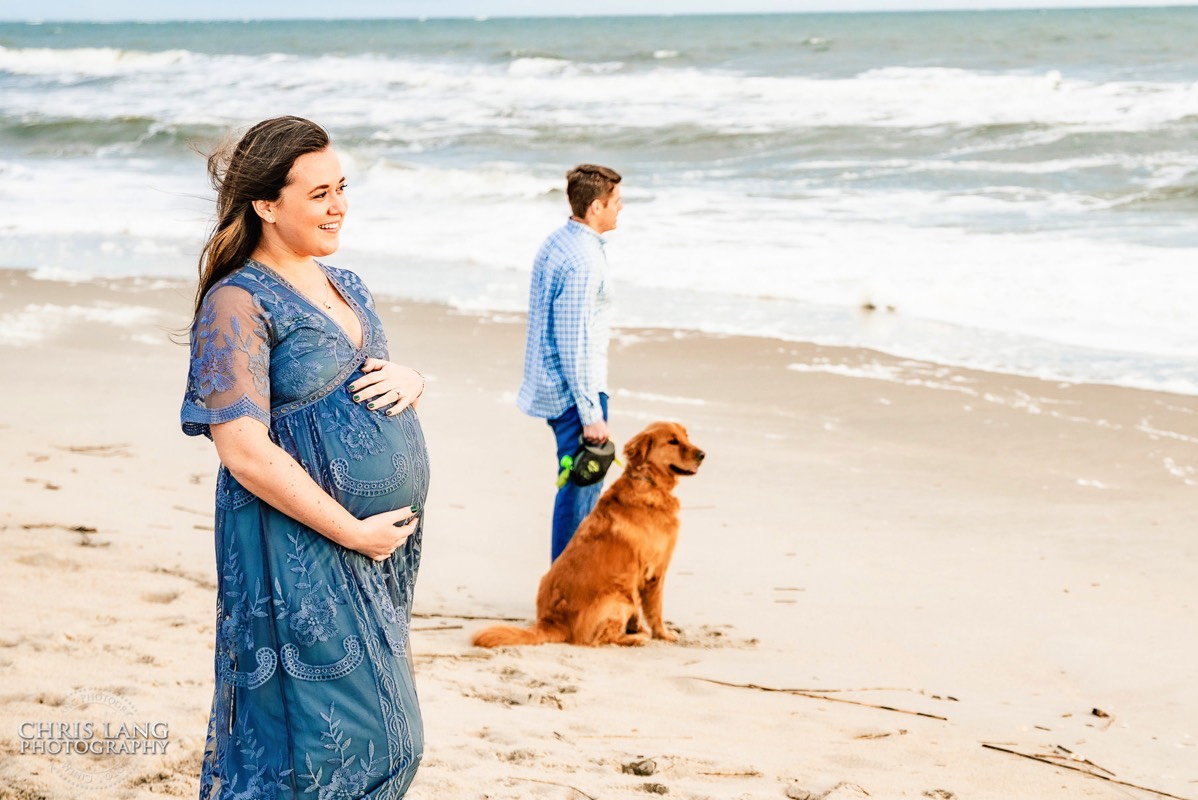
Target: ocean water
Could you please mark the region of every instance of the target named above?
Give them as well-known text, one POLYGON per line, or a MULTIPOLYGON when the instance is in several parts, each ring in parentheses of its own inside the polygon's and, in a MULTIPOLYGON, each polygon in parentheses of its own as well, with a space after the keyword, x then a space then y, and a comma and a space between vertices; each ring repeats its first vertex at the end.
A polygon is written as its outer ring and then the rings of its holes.
POLYGON ((47 277, 142 275, 190 277, 213 209, 201 154, 230 132, 277 113, 306 115, 330 128, 349 174, 351 210, 334 263, 358 270, 377 293, 497 312, 524 308, 530 262, 542 238, 565 219, 564 171, 583 160, 608 164, 624 174, 625 210, 608 246, 619 323, 865 346, 909 357, 1080 382, 1106 382, 1198 395, 1198 8, 1157 9, 609 18, 126 24, 0 24, 0 266, 35 269, 47 277))

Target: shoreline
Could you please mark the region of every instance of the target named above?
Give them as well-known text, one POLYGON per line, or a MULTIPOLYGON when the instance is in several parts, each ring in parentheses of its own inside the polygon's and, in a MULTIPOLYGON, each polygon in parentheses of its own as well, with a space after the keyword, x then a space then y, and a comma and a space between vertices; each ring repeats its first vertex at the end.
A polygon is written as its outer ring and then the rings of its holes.
MULTIPOLYGON (((1073 385, 910 362, 865 351, 755 339, 622 329, 612 348, 612 433, 621 443, 653 418, 679 418, 709 456, 699 474, 679 482, 683 528, 666 587, 665 616, 684 633, 681 643, 633 649, 550 646, 482 652, 468 643, 481 618, 528 618, 546 561, 553 479, 551 434, 513 406, 523 355, 523 321, 379 299, 395 360, 420 366, 430 381, 420 413, 433 460, 428 525, 413 622, 413 648, 428 743, 412 800, 480 794, 502 798, 640 795, 664 786, 672 797, 950 797, 1123 798, 1116 784, 986 748, 989 744, 1086 768, 1084 758, 1124 781, 1194 800, 1198 795, 1198 733, 1190 710, 1198 706, 1197 584, 1198 398, 1109 386, 1073 385), (628 774, 623 766, 649 758, 653 775, 628 774)), ((13 613, 0 640, 0 662, 9 677, 0 712, 0 780, 20 796, 74 797, 52 757, 19 753, 19 724, 70 717, 70 693, 93 688, 133 702, 141 717, 170 724, 168 753, 135 758, 119 797, 195 796, 211 694, 214 572, 211 523, 216 457, 210 443, 178 432, 187 349, 168 345, 167 331, 187 323, 190 286, 64 285, 0 272, 3 308, 82 309, 45 323, 36 345, 0 345, 10 379, 0 404, 3 427, 0 598, 13 613), (148 309, 127 318, 118 306, 148 309)))
MULTIPOLYGON (((1038 381, 1063 387, 1102 387, 1189 398, 1198 398, 1198 388, 1190 391, 1127 383, 1075 379, 1031 372, 1001 370, 984 366, 910 355, 870 346, 822 342, 763 334, 712 331, 686 327, 633 325, 613 326, 613 342, 659 336, 663 334, 677 337, 744 340, 759 343, 763 346, 813 348, 823 354, 822 360, 812 365, 799 365, 798 369, 875 380, 895 380, 898 376, 889 369, 895 364, 908 364, 922 371, 935 370, 988 375, 1006 379, 1038 381), (855 375, 847 363, 870 363, 851 354, 863 354, 884 365, 882 369, 862 370, 855 375)), ((189 296, 194 290, 194 281, 164 276, 99 277, 54 270, 38 277, 41 268, 0 267, 0 286, 12 279, 73 287, 88 286, 132 293, 164 290, 181 292, 189 296)), ((523 323, 526 315, 522 310, 471 308, 449 302, 407 299, 378 292, 375 299, 379 306, 418 306, 473 318, 488 323, 523 323)), ((884 325, 887 312, 862 306, 857 316, 865 321, 876 316, 884 325)), ((0 328, 0 346, 15 344, 5 338, 5 328, 0 328)), ((180 328, 185 332, 188 321, 184 319, 180 328)), ((0 315, 12 313, 6 308, 0 315)), ((0 316, 1 327, 5 317, 0 316)))

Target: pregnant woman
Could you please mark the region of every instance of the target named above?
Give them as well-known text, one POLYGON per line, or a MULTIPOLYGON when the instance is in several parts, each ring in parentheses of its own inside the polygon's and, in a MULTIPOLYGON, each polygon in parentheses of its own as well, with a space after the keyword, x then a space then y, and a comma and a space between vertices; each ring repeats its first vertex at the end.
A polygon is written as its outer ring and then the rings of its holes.
POLYGON ((412 780, 423 752, 423 734, 408 648, 410 609, 420 554, 423 509, 429 476, 427 453, 415 405, 425 385, 418 371, 389 362, 388 346, 371 295, 355 274, 319 261, 337 250, 347 207, 342 167, 325 130, 306 119, 281 117, 255 124, 234 146, 209 158, 209 173, 217 192, 217 224, 201 255, 188 384, 181 414, 184 433, 211 437, 221 460, 216 493, 215 545, 218 574, 214 698, 202 768, 200 798, 402 798, 412 780))

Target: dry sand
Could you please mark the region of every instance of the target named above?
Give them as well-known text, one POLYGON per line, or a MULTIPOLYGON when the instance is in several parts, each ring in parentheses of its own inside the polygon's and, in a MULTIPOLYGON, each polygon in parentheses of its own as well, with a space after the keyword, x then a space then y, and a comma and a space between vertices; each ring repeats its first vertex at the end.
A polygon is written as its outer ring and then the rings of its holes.
MULTIPOLYGON (((1198 398, 949 369, 862 351, 753 339, 622 330, 612 352, 613 434, 622 442, 654 418, 682 420, 710 456, 698 475, 681 482, 682 534, 666 587, 665 616, 683 632, 681 642, 632 649, 549 646, 491 652, 470 647, 470 632, 497 617, 527 618, 547 559, 552 482, 551 433, 513 406, 522 352, 523 318, 459 314, 439 306, 382 303, 395 359, 426 371, 431 383, 421 411, 434 463, 413 639, 428 746, 411 798, 616 798, 660 794, 682 798, 1146 798, 1163 796, 1112 781, 1198 799, 1198 398), (652 775, 625 773, 625 765, 649 759, 652 775), (1027 760, 985 744, 1057 762, 1027 760)), ((214 589, 211 516, 216 457, 209 441, 184 438, 177 423, 187 353, 167 336, 187 323, 191 287, 145 280, 67 284, 0 272, 0 358, 3 365, 0 673, 0 798, 195 796, 211 693, 214 589), (77 719, 94 696, 123 698, 143 721, 169 724, 166 754, 76 760, 21 752, 23 723, 77 719), (81 790, 98 773, 112 785, 81 790)))

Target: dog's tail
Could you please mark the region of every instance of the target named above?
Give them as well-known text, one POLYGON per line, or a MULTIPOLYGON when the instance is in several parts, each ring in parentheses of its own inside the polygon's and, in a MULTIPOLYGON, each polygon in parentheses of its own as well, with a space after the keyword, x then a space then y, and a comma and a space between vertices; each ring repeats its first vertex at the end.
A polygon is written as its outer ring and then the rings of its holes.
POLYGON ((562 643, 567 641, 569 632, 564 626, 555 623, 538 621, 534 626, 527 628, 506 625, 492 626, 476 632, 472 638, 472 642, 475 646, 488 647, 497 647, 517 645, 534 645, 548 643, 562 643))

